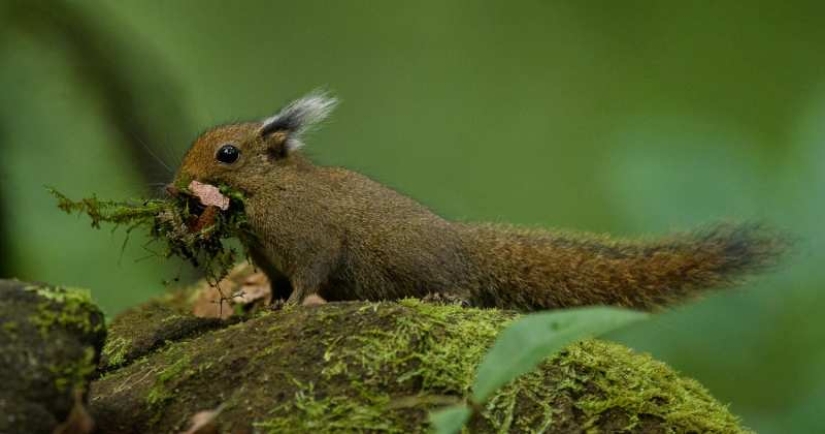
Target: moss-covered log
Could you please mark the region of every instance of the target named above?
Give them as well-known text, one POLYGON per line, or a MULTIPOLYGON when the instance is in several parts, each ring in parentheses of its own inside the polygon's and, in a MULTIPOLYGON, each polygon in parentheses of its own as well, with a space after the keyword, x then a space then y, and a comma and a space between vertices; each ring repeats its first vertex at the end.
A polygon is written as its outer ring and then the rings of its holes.
MULTIPOLYGON (((207 410, 219 411, 215 420, 222 432, 323 433, 332 432, 426 432, 428 412, 466 397, 476 365, 501 328, 514 317, 513 313, 407 301, 396 303, 335 303, 317 307, 299 307, 254 314, 248 319, 218 328, 187 316, 179 299, 168 304, 152 302, 117 319, 112 325, 106 358, 111 362, 107 372, 92 384, 91 410, 101 432, 175 432, 185 429, 194 414, 207 410), (167 324, 177 333, 157 334, 167 324)), ((743 432, 736 419, 698 383, 680 376, 665 365, 616 344, 595 340, 570 346, 558 356, 495 395, 471 426, 471 432, 743 432)))
POLYGON ((0 433, 41 433, 62 432, 58 427, 69 419, 72 410, 82 412, 83 402, 88 389, 87 384, 95 370, 98 356, 105 337, 103 315, 91 301, 88 291, 8 280, 0 280, 0 433))

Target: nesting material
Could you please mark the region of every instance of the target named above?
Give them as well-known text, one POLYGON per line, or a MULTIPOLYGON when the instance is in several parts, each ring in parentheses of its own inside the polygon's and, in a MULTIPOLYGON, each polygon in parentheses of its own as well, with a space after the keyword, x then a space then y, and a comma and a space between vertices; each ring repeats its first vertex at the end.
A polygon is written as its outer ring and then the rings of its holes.
POLYGON ((58 207, 68 213, 88 214, 93 228, 100 228, 103 222, 125 228, 127 235, 137 228, 148 229, 150 238, 164 246, 159 254, 165 257, 177 256, 186 260, 194 266, 203 269, 210 280, 216 281, 225 276, 240 257, 236 248, 228 245, 226 240, 233 238, 248 240, 252 235, 246 223, 243 195, 224 186, 217 186, 194 181, 185 189, 176 189, 170 197, 163 199, 149 199, 137 201, 114 201, 100 200, 96 195, 75 201, 54 189, 49 190, 58 199, 58 207))

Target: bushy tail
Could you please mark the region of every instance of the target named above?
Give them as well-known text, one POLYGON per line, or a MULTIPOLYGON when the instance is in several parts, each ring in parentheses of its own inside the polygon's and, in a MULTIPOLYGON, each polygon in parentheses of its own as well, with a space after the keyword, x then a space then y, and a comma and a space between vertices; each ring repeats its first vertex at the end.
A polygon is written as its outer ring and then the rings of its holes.
POLYGON ((730 286, 739 282, 745 275, 760 271, 774 264, 789 247, 788 238, 758 224, 729 224, 725 223, 652 241, 624 241, 596 235, 577 235, 490 225, 463 225, 462 229, 480 275, 487 277, 474 291, 473 300, 476 304, 524 310, 534 310, 586 305, 610 305, 649 310, 693 297, 708 289, 730 286))

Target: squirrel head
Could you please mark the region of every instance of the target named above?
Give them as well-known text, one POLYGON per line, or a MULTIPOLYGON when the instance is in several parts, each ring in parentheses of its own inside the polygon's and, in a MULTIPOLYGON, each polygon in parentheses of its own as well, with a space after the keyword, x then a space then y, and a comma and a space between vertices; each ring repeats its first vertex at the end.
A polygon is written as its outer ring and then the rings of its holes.
POLYGON ((253 186, 260 183, 261 176, 304 162, 297 150, 303 146, 301 136, 327 117, 337 104, 337 100, 322 92, 315 92, 290 103, 275 115, 258 122, 248 122, 221 126, 211 129, 197 138, 186 154, 170 189, 186 187, 192 180, 215 185, 222 184, 245 190, 244 186, 253 186))

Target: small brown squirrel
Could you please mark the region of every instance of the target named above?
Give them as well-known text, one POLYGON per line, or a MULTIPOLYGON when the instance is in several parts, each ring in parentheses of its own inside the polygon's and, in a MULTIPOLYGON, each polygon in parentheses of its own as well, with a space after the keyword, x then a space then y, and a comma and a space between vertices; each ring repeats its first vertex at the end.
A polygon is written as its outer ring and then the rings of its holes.
POLYGON ((622 241, 598 235, 574 234, 491 224, 447 221, 412 199, 365 176, 343 168, 315 166, 300 150, 302 134, 328 116, 337 101, 322 93, 313 93, 286 106, 277 114, 261 121, 219 126, 201 135, 190 148, 175 178, 175 186, 184 186, 193 181, 230 186, 246 194, 245 211, 255 239, 246 241, 253 262, 269 276, 275 296, 299 303, 311 296, 329 300, 387 300, 438 294, 476 306, 532 310, 602 304, 649 310, 696 295, 707 289, 732 285, 745 275, 772 265, 788 245, 784 238, 756 224, 722 224, 653 241, 622 241))

